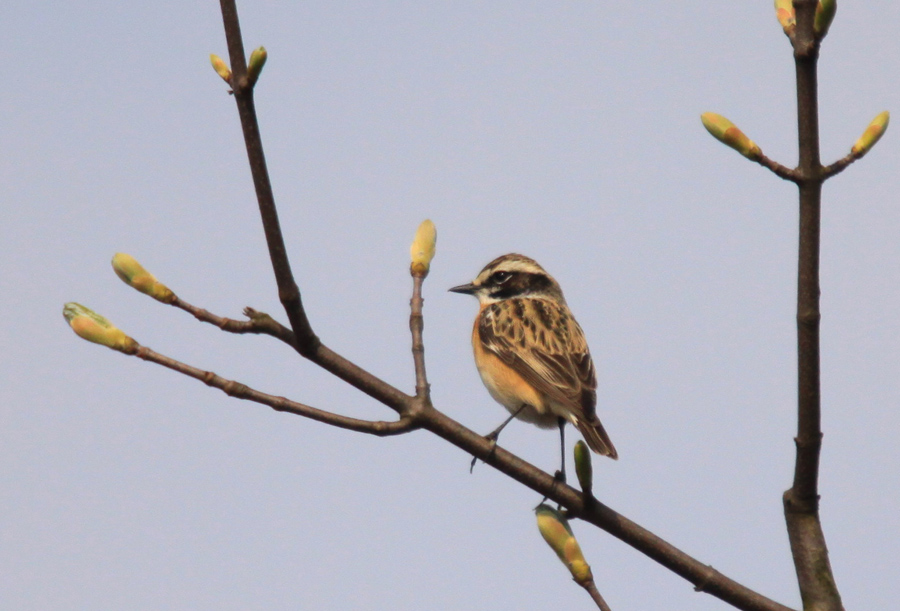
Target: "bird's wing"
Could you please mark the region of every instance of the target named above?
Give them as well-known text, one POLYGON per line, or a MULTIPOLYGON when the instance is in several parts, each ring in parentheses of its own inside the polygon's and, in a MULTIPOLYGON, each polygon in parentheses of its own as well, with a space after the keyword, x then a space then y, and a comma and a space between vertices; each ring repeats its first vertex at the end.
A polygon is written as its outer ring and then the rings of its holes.
POLYGON ((513 298, 486 307, 479 322, 479 334, 484 347, 510 366, 540 392, 570 409, 574 415, 594 419, 596 398, 596 375, 583 331, 564 305, 550 300, 535 298, 513 298))

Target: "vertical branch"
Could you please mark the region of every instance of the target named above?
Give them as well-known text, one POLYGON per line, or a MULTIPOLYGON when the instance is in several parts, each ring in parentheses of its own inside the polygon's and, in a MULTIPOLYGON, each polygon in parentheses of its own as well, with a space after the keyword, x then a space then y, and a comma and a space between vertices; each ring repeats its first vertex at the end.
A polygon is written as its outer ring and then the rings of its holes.
POLYGON ((303 308, 299 289, 293 277, 281 230, 261 140, 253 96, 253 85, 247 80, 247 68, 237 11, 234 0, 220 0, 233 77, 232 84, 240 118, 267 244, 279 292, 279 298, 285 310, 297 340, 296 349, 305 356, 312 355, 321 343, 313 331, 303 308))
POLYGON ((820 293, 819 274, 821 189, 822 183, 819 144, 817 96, 817 72, 818 46, 813 37, 812 18, 816 2, 797 2, 798 26, 795 48, 798 112, 799 166, 799 233, 797 319, 798 341, 798 451, 793 484, 794 495, 806 501, 817 499, 818 460, 822 434, 820 425, 819 300, 820 293))
POLYGON ((819 334, 820 320, 819 297, 820 293, 819 278, 821 188, 824 180, 819 151, 817 92, 817 66, 819 43, 813 26, 817 0, 793 0, 798 25, 793 41, 797 84, 799 159, 798 175, 799 197, 799 237, 797 315, 798 363, 798 431, 795 440, 797 453, 792 487, 785 492, 783 500, 787 528, 804 611, 841 611, 843 607, 834 581, 818 511, 818 473, 822 434, 821 430, 820 361, 819 334))
POLYGON ((410 302, 411 310, 409 325, 412 337, 412 352, 414 361, 416 384, 416 398, 419 407, 431 407, 429 384, 427 380, 424 355, 423 330, 424 329, 422 287, 430 269, 430 264, 435 254, 437 234, 434 223, 426 218, 418 227, 413 241, 410 248, 410 274, 413 279, 413 294, 410 302))
POLYGON ((416 389, 416 397, 421 400, 430 400, 430 391, 425 368, 423 333, 424 328, 422 288, 425 275, 413 272, 413 294, 410 301, 411 311, 409 324, 412 337, 412 351, 415 369, 416 389))

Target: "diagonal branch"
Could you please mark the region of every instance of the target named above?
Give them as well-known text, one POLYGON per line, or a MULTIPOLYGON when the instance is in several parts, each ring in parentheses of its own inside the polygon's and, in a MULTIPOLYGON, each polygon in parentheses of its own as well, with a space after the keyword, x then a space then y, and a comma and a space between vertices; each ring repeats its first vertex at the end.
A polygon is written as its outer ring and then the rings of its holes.
POLYGON ((792 611, 788 608, 744 586, 685 553, 671 544, 595 499, 588 497, 480 435, 465 427, 440 411, 429 407, 418 414, 422 428, 428 430, 488 464, 517 481, 566 508, 571 517, 577 517, 602 529, 695 585, 697 589, 716 597, 744 611, 792 611))
POLYGON ((279 292, 279 296, 296 337, 296 349, 302 355, 308 357, 321 343, 311 327, 302 304, 300 292, 292 273, 279 221, 262 145, 253 96, 253 85, 248 82, 246 62, 237 11, 234 0, 220 0, 233 77, 232 82, 234 96, 238 109, 267 244, 279 292))
POLYGON ((144 360, 158 364, 177 372, 201 381, 210 386, 221 390, 230 396, 266 405, 277 411, 291 413, 340 428, 380 436, 390 436, 406 433, 419 428, 413 417, 403 416, 398 421, 369 421, 348 417, 322 410, 290 400, 284 397, 271 395, 254 389, 244 384, 224 378, 210 371, 206 371, 181 362, 156 352, 144 346, 138 346, 134 355, 144 360))
MULTIPOLYGON (((320 342, 311 354, 305 356, 310 360, 351 385, 403 415, 409 411, 413 398, 336 353, 320 342)), ((267 314, 248 307, 243 311, 250 321, 239 321, 219 316, 189 303, 176 296, 171 305, 190 313, 202 322, 212 324, 227 332, 242 334, 248 333, 270 335, 297 349, 296 339, 292 330, 279 323, 267 314)))
POLYGON ((597 606, 600 611, 612 611, 598 590, 594 581, 591 580, 583 584, 580 584, 588 593, 597 606))
POLYGON ((234 0, 220 0, 234 76, 232 82, 240 116, 264 228, 281 300, 291 324, 293 339, 276 322, 251 322, 254 329, 226 324, 223 329, 235 332, 265 332, 293 345, 300 354, 399 412, 402 420, 409 419, 469 453, 478 457, 519 482, 561 504, 583 519, 605 530, 715 596, 745 611, 789 611, 789 609, 737 583, 691 557, 597 501, 587 503, 580 493, 451 419, 421 399, 427 391, 423 357, 416 339, 421 340, 421 329, 414 310, 422 305, 414 303, 411 318, 417 377, 417 397, 410 397, 326 348, 314 334, 304 312, 299 292, 289 266, 266 167, 253 102, 252 87, 248 85, 243 47, 234 0))
POLYGON ((760 165, 768 169, 781 178, 796 183, 799 178, 797 171, 795 169, 791 169, 769 158, 761 152, 754 160, 760 165))
POLYGON ((853 152, 852 152, 828 166, 824 167, 821 174, 823 181, 841 172, 854 162, 861 158, 863 156, 853 152))
POLYGON ((219 316, 205 309, 193 305, 179 297, 175 296, 170 304, 191 314, 199 321, 211 324, 227 332, 237 334, 263 334, 272 336, 295 348, 296 342, 293 331, 276 321, 269 315, 249 307, 244 309, 244 313, 249 320, 241 321, 219 316))

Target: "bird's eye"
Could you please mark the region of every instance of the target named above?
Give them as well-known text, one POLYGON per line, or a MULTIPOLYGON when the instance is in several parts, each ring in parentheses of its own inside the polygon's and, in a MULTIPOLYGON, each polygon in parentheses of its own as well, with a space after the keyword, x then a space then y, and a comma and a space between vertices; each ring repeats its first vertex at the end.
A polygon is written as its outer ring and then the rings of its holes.
POLYGON ((503 284, 511 278, 512 274, 506 271, 499 271, 492 273, 490 278, 493 284, 503 284))

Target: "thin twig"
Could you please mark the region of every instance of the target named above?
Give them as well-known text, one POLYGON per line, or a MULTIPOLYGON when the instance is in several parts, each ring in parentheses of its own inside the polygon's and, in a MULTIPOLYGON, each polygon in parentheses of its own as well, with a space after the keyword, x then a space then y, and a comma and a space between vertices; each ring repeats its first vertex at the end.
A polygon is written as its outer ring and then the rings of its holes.
POLYGON ((578 582, 589 594, 597 606, 602 611, 612 611, 597 588, 593 580, 589 580, 582 583, 578 582))
POLYGON ((197 320, 211 324, 227 332, 238 334, 269 334, 284 340, 290 338, 285 342, 294 345, 293 332, 271 319, 268 315, 246 307, 243 313, 251 320, 241 321, 219 316, 205 309, 193 305, 176 295, 171 302, 171 305, 189 313, 194 316, 197 320))
POLYGON ((768 169, 781 178, 793 182, 797 182, 798 178, 798 175, 795 169, 791 169, 775 161, 760 153, 758 157, 754 160, 760 165, 768 169))
POLYGON ((271 184, 265 159, 253 96, 253 85, 248 84, 246 62, 237 11, 234 0, 220 0, 233 77, 232 83, 244 136, 247 153, 266 239, 281 302, 296 337, 296 349, 304 356, 311 354, 319 346, 319 340, 312 329, 302 304, 301 294, 293 276, 281 230, 271 184))
POLYGON ((861 158, 863 156, 852 152, 849 154, 828 166, 827 166, 822 169, 821 176, 823 181, 841 172, 854 162, 861 158))
POLYGON ((380 436, 389 436, 407 433, 420 427, 412 417, 405 416, 396 421, 369 421, 344 416, 312 407, 281 397, 268 394, 254 389, 244 384, 224 378, 210 371, 206 371, 189 365, 156 352, 144 346, 139 346, 134 355, 144 360, 158 364, 177 372, 201 381, 210 386, 221 390, 230 396, 266 405, 277 411, 295 414, 343 429, 380 436))
MULTIPOLYGON (((346 382, 403 415, 410 412, 414 398, 406 394, 336 353, 320 342, 313 352, 306 356, 310 360, 346 382)), ((238 321, 219 316, 176 297, 172 305, 192 314, 199 320, 216 326, 225 331, 240 334, 244 333, 265 334, 276 338, 296 349, 296 341, 293 331, 276 321, 267 314, 248 307, 243 310, 250 321, 238 321)))
POLYGON ((421 400, 430 401, 430 394, 425 365, 423 334, 424 327, 422 290, 425 274, 419 274, 413 273, 413 293, 410 303, 411 311, 409 324, 412 337, 412 351, 414 363, 416 383, 416 397, 421 400))

